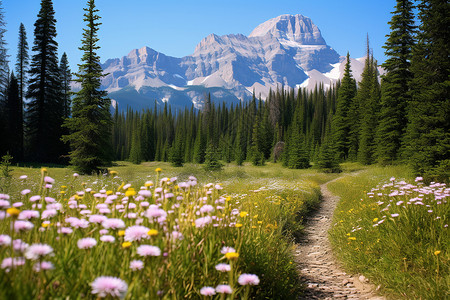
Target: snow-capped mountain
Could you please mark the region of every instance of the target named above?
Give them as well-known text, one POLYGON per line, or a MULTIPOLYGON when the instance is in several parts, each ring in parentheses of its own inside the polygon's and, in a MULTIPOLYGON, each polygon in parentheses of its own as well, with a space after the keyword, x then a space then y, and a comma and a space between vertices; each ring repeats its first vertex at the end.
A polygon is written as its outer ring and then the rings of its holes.
MULTIPOLYGON (((155 100, 169 103, 179 107, 194 105, 200 108, 207 93, 211 93, 213 101, 232 103, 237 103, 250 97, 253 91, 264 99, 271 88, 284 87, 300 87, 313 88, 317 83, 321 82, 328 86, 342 77, 345 60, 325 42, 318 27, 307 17, 300 15, 283 15, 267 21, 256 27, 250 35, 234 34, 219 36, 212 34, 203 39, 197 46, 193 54, 182 58, 171 57, 147 47, 133 50, 125 57, 107 60, 102 66, 107 75, 102 82, 103 88, 110 93, 110 98, 115 99, 123 109, 127 105, 137 108, 152 107, 155 100)), ((355 78, 359 79, 364 63, 364 59, 352 60, 352 67, 355 78)))

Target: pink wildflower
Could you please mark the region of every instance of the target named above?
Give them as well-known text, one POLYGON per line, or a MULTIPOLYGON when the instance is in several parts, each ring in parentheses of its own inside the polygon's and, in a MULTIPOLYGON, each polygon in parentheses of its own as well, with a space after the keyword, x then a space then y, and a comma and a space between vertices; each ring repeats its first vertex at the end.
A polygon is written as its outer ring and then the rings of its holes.
POLYGON ((89 249, 94 247, 97 243, 97 241, 93 238, 84 238, 77 241, 77 245, 79 249, 89 249))
POLYGON ((92 289, 92 294, 96 294, 102 298, 109 296, 114 297, 124 298, 127 292, 128 286, 125 281, 119 278, 108 276, 102 276, 96 278, 91 284, 92 289))
POLYGON ((160 256, 161 254, 161 250, 156 246, 146 245, 142 245, 137 248, 137 254, 139 254, 141 256, 160 256))
POLYGON ((212 296, 216 294, 215 289, 212 287, 205 286, 200 289, 200 294, 206 296, 212 296))
POLYGON ((44 244, 32 244, 32 245, 28 247, 25 253, 25 258, 33 260, 37 260, 47 255, 49 255, 53 253, 53 249, 51 246, 44 244))
POLYGON ((241 274, 238 279, 238 283, 241 285, 258 285, 260 281, 257 275, 251 274, 241 274))
POLYGON ((125 238, 124 236, 125 241, 133 242, 134 241, 141 241, 139 240, 148 238, 148 236, 147 234, 150 229, 144 226, 140 226, 136 225, 137 226, 132 226, 127 228, 125 231, 125 238))
POLYGON ((228 285, 218 285, 216 288, 216 292, 222 294, 232 294, 232 288, 228 285))
POLYGON ((144 268, 144 263, 140 260, 132 260, 130 263, 130 268, 133 272, 134 271, 140 270, 144 268))

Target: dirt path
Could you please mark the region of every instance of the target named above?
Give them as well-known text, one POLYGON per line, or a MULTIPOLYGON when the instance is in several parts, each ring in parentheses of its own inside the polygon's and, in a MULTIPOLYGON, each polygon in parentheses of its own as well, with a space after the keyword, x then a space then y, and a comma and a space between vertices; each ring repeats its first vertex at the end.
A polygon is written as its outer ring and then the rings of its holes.
POLYGON ((327 188, 327 183, 321 185, 322 201, 319 210, 307 220, 304 239, 297 246, 295 252, 297 264, 301 272, 302 280, 305 284, 306 288, 305 294, 299 299, 360 299, 383 300, 387 298, 375 295, 376 290, 374 286, 367 282, 366 278, 358 275, 354 276, 347 274, 341 270, 336 262, 331 250, 331 246, 328 239, 328 231, 331 225, 333 212, 340 198, 333 195, 327 188))

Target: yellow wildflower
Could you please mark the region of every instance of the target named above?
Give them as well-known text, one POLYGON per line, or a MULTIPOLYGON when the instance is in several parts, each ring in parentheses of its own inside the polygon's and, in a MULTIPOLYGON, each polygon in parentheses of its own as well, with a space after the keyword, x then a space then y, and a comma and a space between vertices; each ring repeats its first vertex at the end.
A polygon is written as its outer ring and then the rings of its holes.
POLYGON ((158 172, 162 172, 162 169, 161 168, 157 168, 156 167, 155 172, 160 173, 158 172))
POLYGON ((356 240, 356 237, 348 237, 348 240, 356 240))
POLYGON ((261 221, 256 222, 259 224, 260 224, 264 223, 261 221))
POLYGON ((113 170, 111 170, 110 173, 110 175, 114 176, 118 174, 118 172, 113 170))
POLYGON ((438 250, 434 252, 434 256, 435 254, 436 256, 440 254, 441 252, 442 251, 438 250))
POLYGON ((19 215, 20 211, 20 210, 14 207, 10 208, 9 208, 6 210, 7 214, 8 214, 13 217, 17 217, 19 215))
POLYGON ((158 234, 158 230, 154 229, 150 229, 147 233, 147 235, 152 236, 156 236, 158 234))
POLYGON ((225 257, 229 260, 236 260, 239 256, 239 254, 235 252, 229 252, 225 254, 225 257))
POLYGON ((226 198, 225 200, 228 202, 231 201, 231 197, 229 196, 227 197, 226 198))
POLYGON ((240 212, 240 217, 246 217, 248 214, 249 213, 245 211, 241 211, 243 212, 240 212))
POLYGON ((68 186, 64 186, 64 185, 59 188, 64 189, 68 188, 66 187, 68 186))
POLYGON ((118 230, 118 236, 124 236, 125 235, 125 231, 124 230, 120 230, 119 232, 118 230))
POLYGON ((134 196, 136 195, 136 191, 132 188, 130 188, 126 191, 125 196, 128 197, 134 196))
POLYGON ((128 248, 133 244, 130 242, 123 242, 122 244, 122 248, 128 248))
POLYGON ((239 228, 243 226, 243 224, 239 223, 238 223, 234 225, 236 226, 234 227, 239 228))
POLYGON ((374 223, 378 221, 378 218, 374 218, 373 221, 374 223))

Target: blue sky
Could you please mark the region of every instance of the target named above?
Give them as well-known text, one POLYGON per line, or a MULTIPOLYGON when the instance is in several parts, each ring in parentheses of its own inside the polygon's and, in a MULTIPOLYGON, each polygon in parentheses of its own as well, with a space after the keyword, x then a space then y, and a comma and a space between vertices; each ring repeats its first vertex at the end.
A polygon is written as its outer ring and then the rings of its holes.
MULTIPOLYGON (((375 1, 355 0, 228 0, 224 1, 206 0, 177 1, 173 0, 158 1, 148 0, 97 0, 96 3, 102 17, 103 24, 100 29, 100 47, 99 54, 103 63, 106 59, 125 56, 133 49, 148 46, 167 55, 178 57, 192 54, 196 46, 203 38, 212 33, 220 35, 241 33, 247 35, 258 25, 269 19, 285 14, 301 14, 310 18, 320 29, 328 45, 334 48, 341 55, 345 55, 348 50, 353 58, 364 56, 366 35, 368 33, 375 57, 381 63, 386 59, 382 48, 389 30, 388 22, 395 5, 396 0, 379 0, 375 1)), ((76 65, 80 62, 81 53, 78 49, 84 24, 82 20, 83 10, 87 1, 83 0, 53 0, 54 4, 60 56, 63 52, 67 52, 72 71, 77 71, 76 65)), ((40 7, 40 0, 3 0, 3 5, 7 30, 6 37, 11 61, 15 61, 19 26, 21 22, 25 24, 30 49, 33 43, 34 23, 40 7)))

